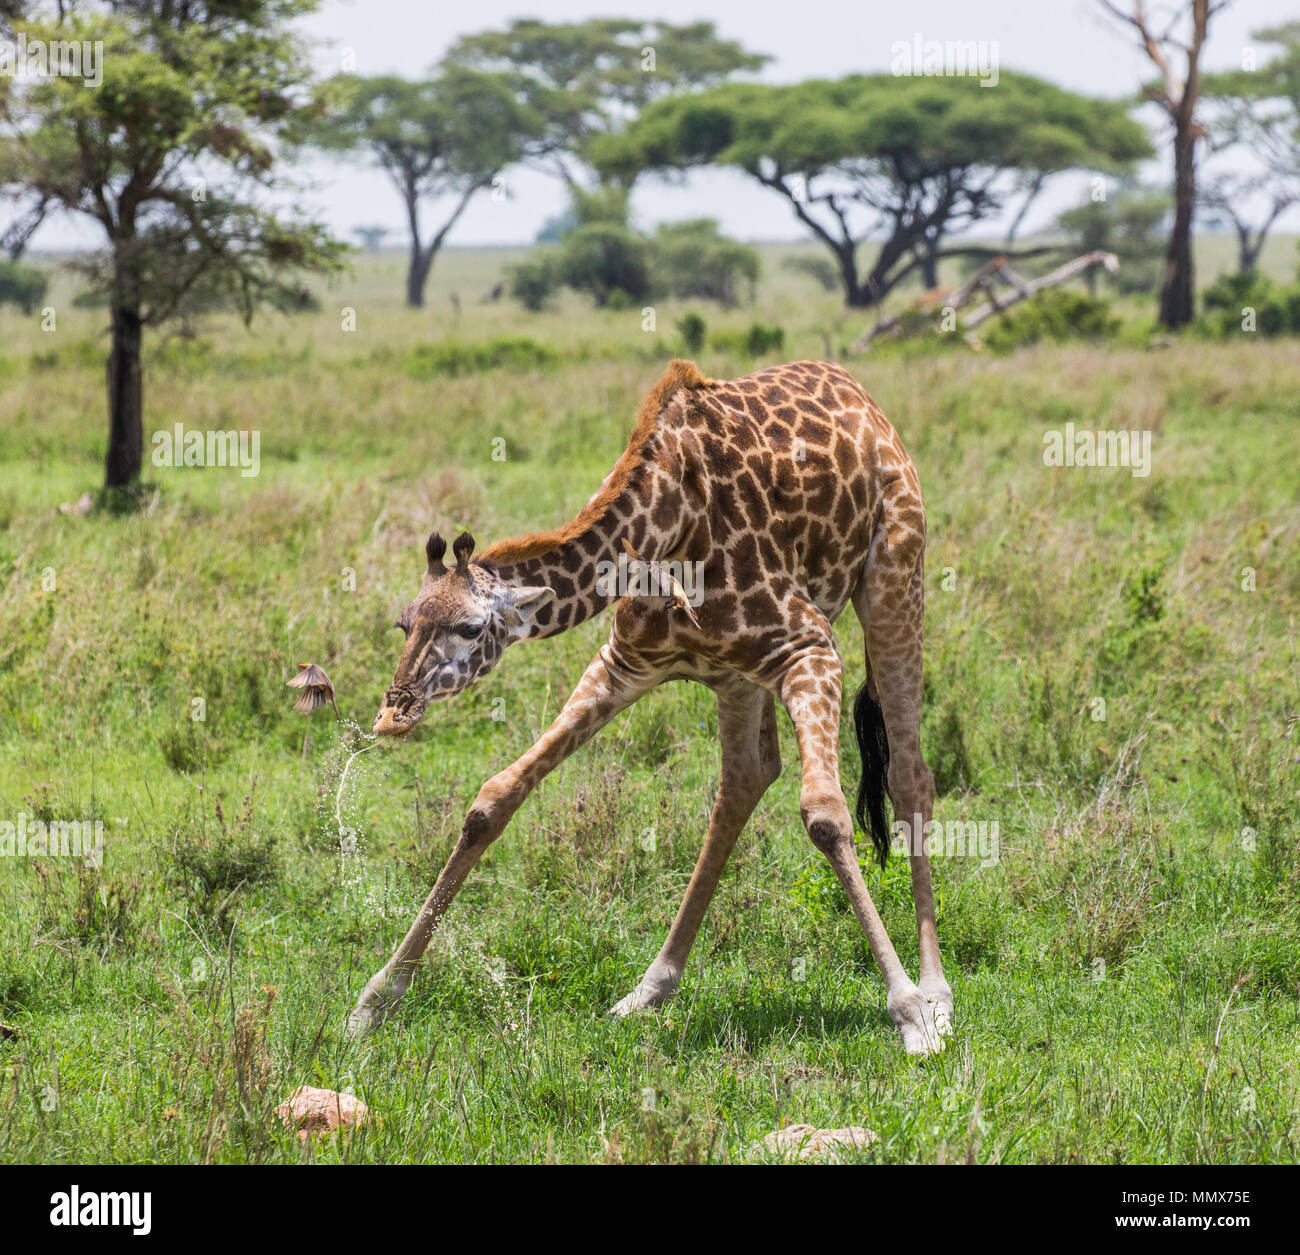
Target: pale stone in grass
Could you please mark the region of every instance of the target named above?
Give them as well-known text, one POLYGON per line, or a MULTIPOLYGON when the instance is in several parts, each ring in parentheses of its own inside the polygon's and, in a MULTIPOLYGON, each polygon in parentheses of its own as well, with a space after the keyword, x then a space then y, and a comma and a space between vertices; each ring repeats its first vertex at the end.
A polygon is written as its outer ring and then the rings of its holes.
POLYGON ((863 1126, 851 1126, 834 1129, 819 1129, 809 1124, 791 1124, 766 1135, 761 1143, 768 1151, 787 1157, 794 1155, 801 1159, 820 1158, 837 1161, 839 1148, 866 1150, 877 1140, 877 1134, 863 1126))
POLYGON ((341 1128, 347 1130, 371 1122, 372 1118, 365 1103, 351 1095, 309 1086, 301 1086, 274 1110, 288 1128, 297 1128, 299 1138, 305 1142, 317 1134, 332 1134, 341 1128))

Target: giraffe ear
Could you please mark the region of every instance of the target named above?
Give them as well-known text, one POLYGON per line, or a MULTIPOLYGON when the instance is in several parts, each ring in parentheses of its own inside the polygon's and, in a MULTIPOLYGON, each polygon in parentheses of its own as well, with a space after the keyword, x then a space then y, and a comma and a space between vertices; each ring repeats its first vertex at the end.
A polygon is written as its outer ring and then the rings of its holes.
POLYGON ((446 549, 446 541, 437 533, 433 533, 429 536, 426 546, 427 569, 429 574, 436 577, 445 574, 443 559, 446 549))
POLYGON ((474 537, 469 532, 463 532, 455 540, 452 547, 458 570, 464 573, 475 547, 474 537))
POLYGON ((517 588, 502 588, 497 601, 497 611, 509 626, 516 627, 521 626, 529 622, 536 611, 555 596, 554 592, 549 586, 526 586, 517 588))

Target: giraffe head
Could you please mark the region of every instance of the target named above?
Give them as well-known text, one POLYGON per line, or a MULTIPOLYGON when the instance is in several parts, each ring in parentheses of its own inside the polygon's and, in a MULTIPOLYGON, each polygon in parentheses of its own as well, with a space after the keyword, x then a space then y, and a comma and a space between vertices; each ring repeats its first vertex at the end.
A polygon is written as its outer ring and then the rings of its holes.
POLYGON ((382 703, 372 730, 379 736, 406 736, 421 719, 429 703, 459 694, 495 666, 508 644, 527 634, 533 612, 554 595, 548 586, 514 587, 506 584, 490 566, 470 562, 475 543, 472 536, 464 532, 453 542, 454 567, 444 566, 445 540, 435 532, 426 543, 427 570, 416 598, 403 609, 395 624, 406 633, 406 641, 392 683, 382 703))

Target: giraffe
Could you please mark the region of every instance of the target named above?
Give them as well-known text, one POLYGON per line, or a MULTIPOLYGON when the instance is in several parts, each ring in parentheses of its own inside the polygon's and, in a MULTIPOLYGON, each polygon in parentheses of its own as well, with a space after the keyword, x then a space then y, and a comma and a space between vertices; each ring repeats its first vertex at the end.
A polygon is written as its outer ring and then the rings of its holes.
POLYGON ((953 999, 941 965, 925 832, 933 809, 934 781, 921 752, 924 511, 918 475, 892 425, 852 376, 839 365, 801 360, 728 381, 709 380, 690 362, 675 359, 646 397, 625 451, 597 492, 568 525, 496 543, 477 556, 469 533, 456 537, 450 566, 443 537, 430 535, 421 589, 396 621, 407 641, 373 727, 379 737, 408 736, 431 702, 451 697, 488 673, 511 644, 560 634, 617 601, 611 631, 554 722, 520 758, 483 784, 432 892, 389 961, 367 984, 348 1022, 352 1034, 372 1028, 391 1012, 463 881, 539 781, 618 714, 667 679, 697 680, 716 694, 721 765, 719 785, 699 859, 663 945, 635 988, 611 1009, 616 1016, 659 1005, 676 993, 693 942, 728 857, 756 804, 780 772, 776 702, 793 721, 801 767, 800 813, 810 841, 827 858, 851 904, 885 982, 887 1013, 912 1055, 941 1050, 953 1022, 953 999), (867 677, 853 708, 864 770, 856 810, 883 866, 890 839, 884 806, 886 788, 897 815, 916 825, 908 852, 919 939, 919 982, 913 982, 900 962, 863 879, 837 759, 844 673, 831 626, 850 601, 865 631, 867 677), (619 597, 616 582, 601 578, 623 551, 655 567, 678 561, 702 563, 701 596, 693 611, 671 579, 666 593, 619 597))

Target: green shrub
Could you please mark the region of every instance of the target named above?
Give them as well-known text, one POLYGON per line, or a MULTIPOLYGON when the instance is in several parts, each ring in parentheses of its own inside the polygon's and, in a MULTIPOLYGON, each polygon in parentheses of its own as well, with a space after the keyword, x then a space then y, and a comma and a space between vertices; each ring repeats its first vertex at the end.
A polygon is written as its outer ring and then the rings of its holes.
POLYGON ((184 718, 162 732, 158 738, 158 744, 169 767, 180 775, 197 774, 224 761, 228 754, 228 747, 212 735, 204 723, 184 718))
POLYGON ((987 345, 996 351, 1006 351, 1048 340, 1060 342, 1075 339, 1107 339, 1119 330, 1121 320, 1111 314, 1109 304, 1081 293, 1052 288, 1014 307, 996 319, 982 337, 987 345))
POLYGON ((531 312, 541 311, 560 283, 554 249, 539 249, 531 256, 509 269, 508 280, 510 295, 531 312))
POLYGON ((655 288, 673 297, 709 299, 729 309, 744 299, 752 301, 760 269, 759 254, 752 247, 720 236, 717 222, 711 219, 697 219, 660 226, 653 240, 655 288))
POLYGON ((211 817, 205 810, 193 815, 172 835, 170 876, 199 916, 224 928, 231 908, 245 888, 275 879, 279 873, 275 838, 255 831, 253 797, 250 790, 233 820, 228 821, 219 800, 215 801, 211 817))
POLYGON ((648 243, 629 228, 614 223, 596 222, 583 225, 570 233, 561 246, 557 261, 559 279, 566 285, 591 296, 601 308, 620 301, 613 293, 621 293, 624 301, 642 301, 650 296, 650 264, 648 243))
POLYGON ((51 861, 37 860, 33 864, 38 880, 38 925, 42 933, 89 948, 105 950, 113 946, 130 947, 134 942, 136 908, 142 891, 138 880, 105 875, 102 869, 90 867, 80 861, 67 866, 58 866, 51 861))
POLYGON ((784 345, 785 333, 783 328, 755 322, 745 331, 733 333, 718 333, 713 337, 712 346, 720 352, 728 352, 742 356, 759 357, 780 349, 784 345))
POLYGON ((633 228, 628 219, 627 190, 611 187, 588 193, 575 193, 571 210, 564 223, 547 237, 555 242, 537 250, 509 271, 510 294, 528 310, 540 310, 558 287, 566 286, 592 297, 601 308, 626 309, 657 295, 714 300, 729 308, 744 299, 752 300, 760 268, 757 250, 721 235, 714 219, 697 219, 661 226, 650 240, 633 228))
POLYGON ((1300 284, 1280 288, 1267 276, 1251 271, 1220 275, 1203 293, 1202 298, 1206 316, 1200 327, 1209 334, 1225 337, 1236 335, 1248 330, 1245 311, 1254 311, 1253 331, 1270 338, 1282 334, 1300 334, 1300 284))
POLYGON ((707 327, 704 318, 695 312, 689 312, 676 322, 676 327, 682 339, 683 350, 690 355, 698 354, 704 347, 707 327))
POLYGON ((1300 283, 1287 289, 1282 295, 1280 299, 1284 311, 1285 323, 1287 330, 1293 333, 1300 333, 1300 283))
POLYGON ((25 314, 29 315, 39 308, 47 290, 47 278, 41 271, 14 261, 0 260, 0 305, 9 304, 16 306, 25 314))
POLYGON ((416 379, 467 375, 495 369, 527 370, 553 365, 558 359, 556 352, 548 346, 526 337, 498 337, 484 342, 463 342, 450 339, 435 343, 419 345, 408 354, 405 361, 406 373, 416 379))
POLYGON ((1257 310, 1256 326, 1259 332, 1268 337, 1276 336, 1288 329, 1287 322, 1287 308, 1281 300, 1275 299, 1270 299, 1261 304, 1257 310))
POLYGON ((0 1011, 7 1014, 27 1009, 37 1002, 37 996, 42 983, 41 977, 31 964, 29 959, 11 953, 0 955, 0 1011))
POLYGON ((840 285, 840 275, 834 263, 828 258, 821 256, 805 256, 801 255, 787 258, 782 263, 782 268, 808 275, 824 290, 830 292, 836 291, 840 285))
POLYGON ((1266 276, 1253 271, 1222 274, 1204 290, 1201 298, 1206 311, 1217 310, 1225 311, 1237 318, 1244 307, 1256 308, 1271 296, 1274 288, 1272 281, 1266 276))

